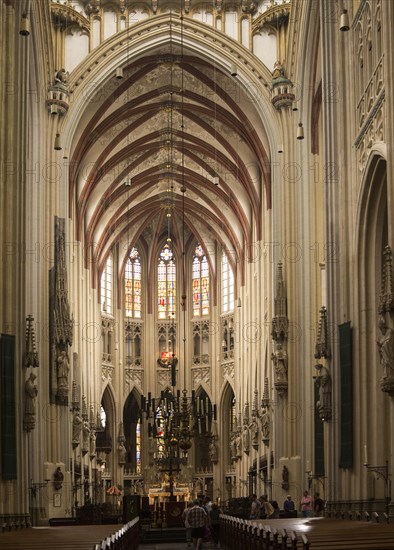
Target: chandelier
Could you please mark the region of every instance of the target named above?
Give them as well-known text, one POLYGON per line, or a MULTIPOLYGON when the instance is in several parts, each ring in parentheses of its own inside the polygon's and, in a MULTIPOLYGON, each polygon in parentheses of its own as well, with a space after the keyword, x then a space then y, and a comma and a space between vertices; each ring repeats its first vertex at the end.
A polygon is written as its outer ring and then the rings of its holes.
POLYGON ((156 451, 154 458, 157 465, 168 466, 169 462, 181 464, 187 464, 188 452, 192 445, 192 440, 196 435, 211 437, 213 423, 216 419, 216 405, 212 405, 208 398, 196 397, 194 389, 190 398, 186 389, 174 392, 162 391, 159 398, 152 398, 149 392, 147 400, 143 395, 141 401, 141 407, 145 414, 148 421, 148 436, 156 439, 156 451))
MULTIPOLYGON (((141 396, 141 409, 148 422, 148 436, 156 442, 153 459, 160 472, 169 472, 171 491, 173 486, 173 474, 180 471, 182 466, 187 464, 189 451, 195 438, 200 437, 214 438, 214 424, 217 414, 216 405, 212 404, 204 390, 197 395, 194 390, 189 395, 186 386, 187 379, 186 366, 186 304, 185 227, 185 195, 187 190, 185 185, 184 100, 183 43, 183 19, 181 16, 181 45, 180 64, 182 68, 180 88, 181 93, 180 118, 180 129, 176 134, 181 137, 181 165, 177 170, 181 171, 182 182, 180 188, 182 203, 182 289, 181 303, 183 331, 183 346, 184 390, 177 389, 177 373, 178 361, 175 348, 175 325, 169 331, 170 336, 168 351, 163 353, 157 364, 170 370, 172 390, 161 391, 160 396, 155 398, 149 392, 147 397, 141 396)), ((171 243, 171 228, 174 223, 175 205, 175 193, 172 169, 174 165, 174 135, 173 130, 174 98, 173 71, 174 57, 172 49, 171 8, 170 9, 170 32, 171 50, 166 62, 170 62, 170 75, 169 100, 165 104, 168 119, 165 144, 167 153, 166 176, 169 180, 163 208, 167 209, 167 243, 171 243)), ((175 312, 171 312, 168 319, 175 324, 175 312)))

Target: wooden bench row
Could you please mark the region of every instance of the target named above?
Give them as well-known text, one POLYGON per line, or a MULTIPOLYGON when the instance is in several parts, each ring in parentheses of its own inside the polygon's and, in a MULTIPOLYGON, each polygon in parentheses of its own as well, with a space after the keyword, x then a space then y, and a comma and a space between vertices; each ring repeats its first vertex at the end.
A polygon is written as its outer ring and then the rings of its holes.
POLYGON ((30 528, 17 531, 6 531, 0 535, 0 550, 8 550, 10 547, 13 550, 98 550, 126 550, 137 549, 139 545, 139 526, 138 517, 127 524, 117 529, 115 533, 111 532, 115 526, 107 525, 67 526, 30 528))
POLYGON ((105 538, 98 544, 94 544, 93 550, 120 550, 137 549, 139 545, 139 518, 137 517, 126 524, 110 536, 105 538))
POLYGON ((221 530, 220 534, 222 546, 227 550, 237 550, 241 547, 253 550, 307 550, 311 549, 326 550, 382 550, 387 549, 394 550, 394 526, 385 524, 377 525, 371 521, 358 523, 351 521, 321 518, 297 519, 281 519, 268 522, 267 520, 247 520, 221 515, 221 530))
POLYGON ((375 511, 371 513, 364 511, 363 512, 350 510, 348 511, 338 511, 335 510, 327 512, 327 516, 329 518, 342 519, 355 520, 359 521, 363 520, 368 521, 372 521, 376 523, 389 523, 390 519, 387 513, 382 513, 381 515, 375 511))

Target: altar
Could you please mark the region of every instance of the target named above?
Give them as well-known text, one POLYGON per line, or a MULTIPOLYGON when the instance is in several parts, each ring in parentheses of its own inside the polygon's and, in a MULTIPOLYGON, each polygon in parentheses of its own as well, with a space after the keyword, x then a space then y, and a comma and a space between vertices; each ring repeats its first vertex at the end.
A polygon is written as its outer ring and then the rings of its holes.
POLYGON ((182 514, 187 501, 189 501, 191 497, 189 485, 185 483, 174 483, 171 492, 168 483, 151 485, 148 490, 149 502, 153 517, 153 524, 165 527, 172 527, 183 526, 182 514))
POLYGON ((157 505, 171 501, 189 501, 191 497, 189 485, 185 483, 174 483, 171 493, 169 484, 162 483, 164 484, 155 484, 150 486, 148 492, 149 500, 149 504, 157 507, 157 505))

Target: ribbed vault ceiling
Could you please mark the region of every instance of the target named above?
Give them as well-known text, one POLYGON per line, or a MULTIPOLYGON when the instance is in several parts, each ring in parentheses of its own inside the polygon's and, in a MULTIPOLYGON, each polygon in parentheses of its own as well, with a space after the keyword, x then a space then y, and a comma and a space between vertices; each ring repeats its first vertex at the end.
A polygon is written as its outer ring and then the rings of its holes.
POLYGON ((100 268, 111 248, 116 244, 122 255, 120 269, 124 266, 130 246, 139 245, 156 254, 152 242, 160 246, 166 235, 171 233, 174 248, 182 251, 182 240, 199 240, 210 257, 218 245, 224 245, 230 252, 231 262, 242 261, 244 252, 251 240, 261 235, 263 193, 266 193, 266 206, 270 204, 270 180, 267 138, 253 100, 246 89, 240 87, 237 77, 169 40, 159 50, 123 66, 123 80, 113 77, 98 89, 86 106, 73 147, 70 177, 70 197, 77 227, 78 238, 91 245, 89 256, 100 268), (220 178, 217 186, 214 178, 220 178))

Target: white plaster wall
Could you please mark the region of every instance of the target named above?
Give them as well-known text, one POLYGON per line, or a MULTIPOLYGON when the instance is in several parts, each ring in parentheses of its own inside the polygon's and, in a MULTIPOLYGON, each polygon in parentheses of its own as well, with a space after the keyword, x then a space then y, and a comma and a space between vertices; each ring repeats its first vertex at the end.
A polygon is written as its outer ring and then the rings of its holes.
POLYGON ((250 27, 250 23, 248 19, 244 18, 241 22, 241 42, 243 46, 249 49, 249 39, 250 27))
POLYGON ((192 17, 197 20, 202 22, 208 25, 213 26, 213 16, 212 12, 208 12, 206 8, 203 6, 201 6, 200 11, 194 13, 192 17))
POLYGON ((230 10, 225 13, 225 25, 224 30, 227 35, 236 40, 238 40, 238 14, 234 11, 230 11, 230 10))
POLYGON ((273 71, 275 60, 276 62, 276 37, 262 30, 260 34, 255 34, 253 37, 253 53, 267 66, 269 70, 273 71))
POLYGON ((108 38, 117 32, 117 14, 113 11, 109 11, 109 10, 104 12, 104 40, 108 38))
POLYGON ((66 36, 65 41, 65 69, 70 72, 88 55, 89 51, 89 37, 79 29, 71 29, 71 32, 66 36))

